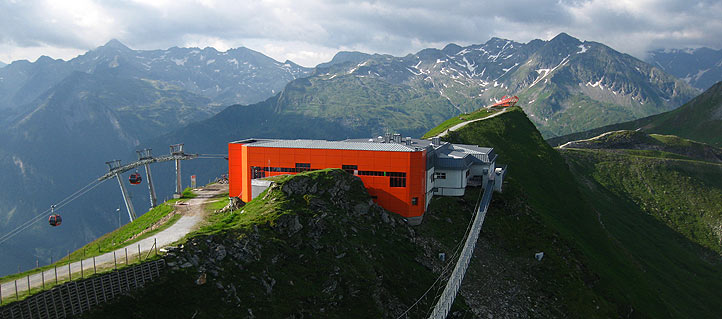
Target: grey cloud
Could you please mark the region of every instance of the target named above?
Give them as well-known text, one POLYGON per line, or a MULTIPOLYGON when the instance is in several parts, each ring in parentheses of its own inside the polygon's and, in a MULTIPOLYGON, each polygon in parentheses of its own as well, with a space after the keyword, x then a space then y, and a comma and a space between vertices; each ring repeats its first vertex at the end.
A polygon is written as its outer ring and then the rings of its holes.
MULTIPOLYGON (((133 48, 164 48, 183 45, 191 39, 202 38, 220 39, 231 45, 238 46, 247 42, 286 45, 278 54, 288 54, 301 48, 291 43, 302 43, 306 50, 314 48, 324 52, 342 49, 352 49, 400 55, 417 51, 427 46, 441 46, 450 42, 462 44, 483 43, 493 36, 499 36, 522 42, 538 38, 547 39, 562 31, 582 39, 602 42, 618 50, 640 56, 647 50, 662 47, 708 46, 717 49, 722 46, 721 28, 722 4, 718 1, 661 0, 641 3, 629 2, 628 8, 621 6, 622 2, 579 0, 434 1, 430 0, 414 1, 280 1, 274 2, 252 1, 170 1, 162 6, 153 6, 130 1, 88 1, 93 17, 89 21, 105 19, 107 23, 89 27, 77 21, 83 17, 68 13, 59 15, 45 7, 47 3, 33 2, 0 2, 0 44, 30 47, 42 44, 58 47, 85 50, 104 43, 111 38, 117 38, 133 48)), ((323 61, 299 61, 307 66, 323 61)))

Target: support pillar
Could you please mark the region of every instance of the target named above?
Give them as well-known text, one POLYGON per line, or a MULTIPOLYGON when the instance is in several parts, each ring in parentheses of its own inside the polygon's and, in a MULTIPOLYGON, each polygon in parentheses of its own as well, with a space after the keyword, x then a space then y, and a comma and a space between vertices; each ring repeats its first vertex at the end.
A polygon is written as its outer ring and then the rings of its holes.
POLYGON ((154 162, 151 152, 151 148, 147 148, 139 151, 136 151, 138 155, 138 161, 144 163, 144 164, 150 197, 150 201, 151 209, 157 206, 157 199, 155 189, 153 183, 152 176, 149 163, 154 162))
POLYGON ((152 179, 152 176, 149 164, 145 164, 145 168, 148 185, 150 196, 151 209, 157 206, 157 198, 152 179))
POLYGON ((170 146, 170 150, 171 154, 175 157, 176 179, 176 188, 174 196, 175 198, 179 198, 182 196, 181 171, 181 167, 180 156, 184 156, 183 147, 184 144, 175 144, 170 146))
POLYGON ((175 161, 176 175, 176 189, 175 194, 179 197, 180 197, 182 193, 181 178, 181 163, 180 159, 176 159, 175 161))
POLYGON ((131 201, 124 185, 121 179, 119 174, 115 174, 116 179, 118 180, 119 184, 124 200, 125 205, 129 215, 130 222, 134 221, 136 217, 135 211, 131 201))

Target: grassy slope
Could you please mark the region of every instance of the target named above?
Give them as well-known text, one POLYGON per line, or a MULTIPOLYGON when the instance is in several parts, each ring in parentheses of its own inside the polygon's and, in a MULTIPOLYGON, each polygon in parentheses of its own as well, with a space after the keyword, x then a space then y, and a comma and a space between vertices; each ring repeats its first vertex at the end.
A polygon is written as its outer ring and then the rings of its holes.
POLYGON ((564 145, 564 148, 589 149, 602 149, 625 153, 644 154, 654 157, 658 156, 703 161, 717 163, 722 163, 722 148, 716 147, 671 135, 649 134, 642 131, 621 130, 619 131, 614 131, 589 139, 575 141, 564 145))
POLYGON ((722 254, 722 165, 703 162, 655 157, 648 154, 642 156, 613 153, 602 150, 572 150, 562 150, 563 155, 577 166, 579 171, 591 178, 616 196, 630 199, 639 209, 653 216, 694 242, 722 254))
POLYGON ((682 106, 675 110, 632 121, 602 127, 584 132, 576 133, 548 140, 551 145, 560 145, 569 141, 590 138, 609 131, 620 130, 634 130, 640 128, 644 131, 649 133, 670 134, 720 147, 722 143, 722 81, 682 106))
POLYGON ((434 128, 428 131, 422 138, 430 138, 437 135, 441 133, 445 130, 463 122, 480 118, 484 118, 494 113, 495 112, 485 109, 480 109, 473 112, 453 117, 443 122, 434 128))
MULTIPOLYGON (((722 300, 709 289, 721 289, 720 265, 710 265, 685 250, 691 243, 667 228, 652 217, 630 209, 630 201, 599 201, 600 194, 585 188, 581 189, 559 153, 550 148, 519 108, 499 117, 479 122, 452 133, 448 138, 450 142, 492 146, 499 153, 501 161, 509 165, 509 179, 513 189, 517 188, 528 197, 535 217, 540 219, 542 224, 579 252, 579 258, 599 279, 588 283, 595 295, 617 305, 617 314, 621 316, 634 315, 657 317, 688 316, 695 317, 712 317, 719 313, 722 300)), ((573 295, 571 291, 563 294, 573 295)))

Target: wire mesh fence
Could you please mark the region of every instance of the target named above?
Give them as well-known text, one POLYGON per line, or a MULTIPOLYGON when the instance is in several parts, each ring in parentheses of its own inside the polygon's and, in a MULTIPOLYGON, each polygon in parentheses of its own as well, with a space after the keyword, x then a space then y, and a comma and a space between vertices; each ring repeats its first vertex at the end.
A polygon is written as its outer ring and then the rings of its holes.
POLYGON ((0 306, 9 303, 22 300, 33 294, 46 290, 63 283, 79 280, 101 273, 119 269, 154 258, 158 255, 157 240, 153 239, 153 243, 144 247, 140 242, 133 245, 105 253, 95 252, 89 255, 84 251, 80 258, 72 259, 69 254, 64 259, 46 266, 36 268, 32 270, 7 276, 0 280, 0 306))

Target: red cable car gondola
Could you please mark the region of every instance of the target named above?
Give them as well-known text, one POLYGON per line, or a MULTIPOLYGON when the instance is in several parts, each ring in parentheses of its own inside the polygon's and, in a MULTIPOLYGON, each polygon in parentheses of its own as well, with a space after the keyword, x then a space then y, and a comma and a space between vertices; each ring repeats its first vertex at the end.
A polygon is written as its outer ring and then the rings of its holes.
POLYGON ((50 225, 54 227, 56 226, 60 226, 62 222, 62 219, 60 215, 56 214, 52 214, 51 216, 50 214, 48 221, 50 225))
POLYGON ((136 172, 130 175, 129 180, 130 183, 136 185, 141 183, 142 182, 142 178, 140 174, 136 171, 136 172))

